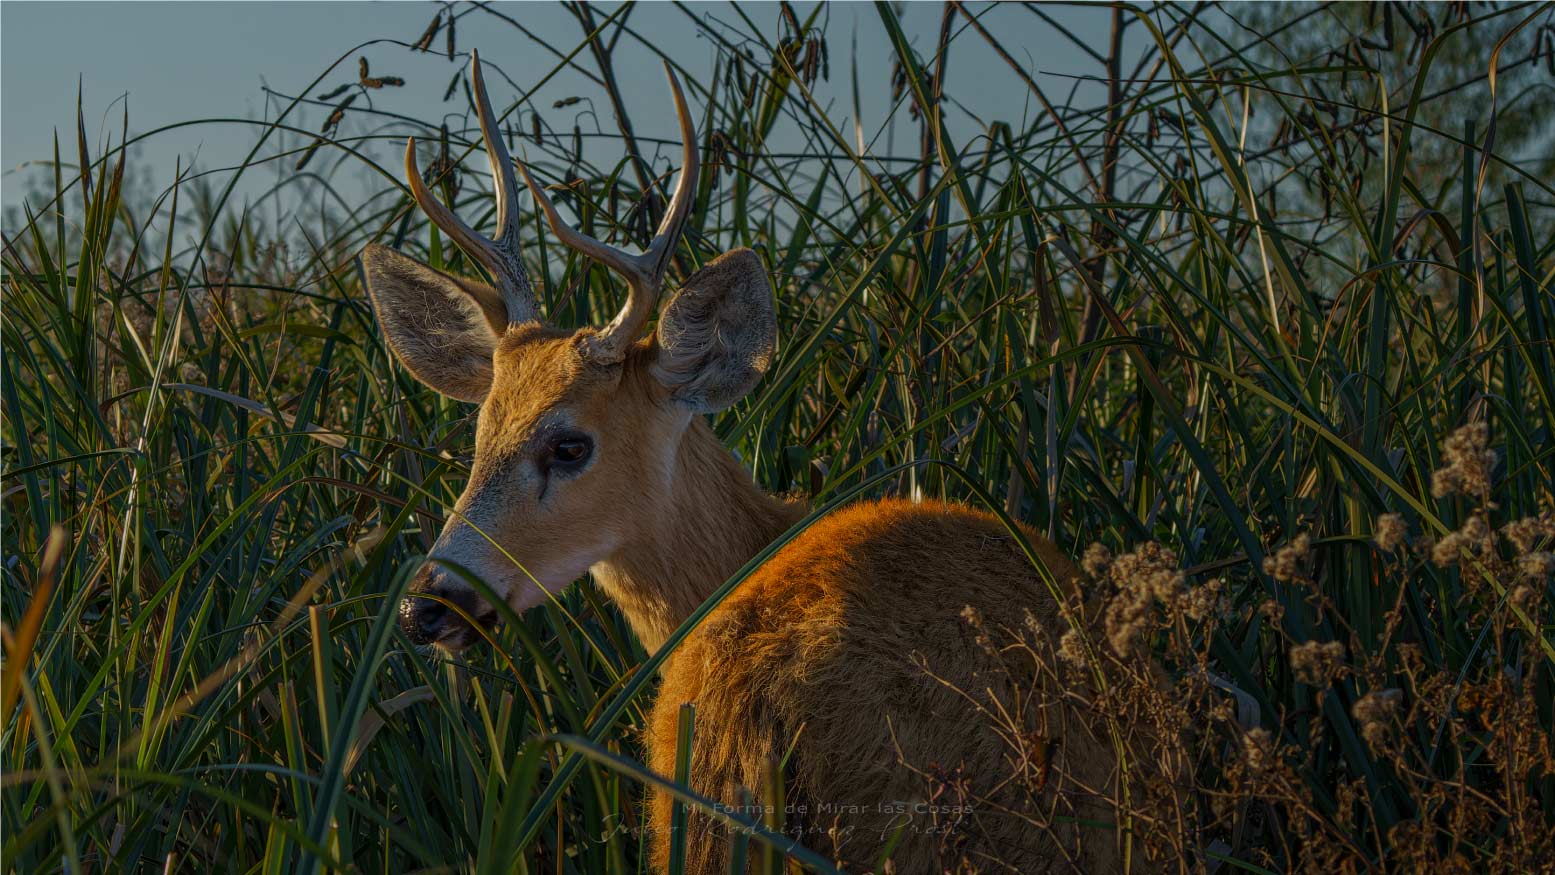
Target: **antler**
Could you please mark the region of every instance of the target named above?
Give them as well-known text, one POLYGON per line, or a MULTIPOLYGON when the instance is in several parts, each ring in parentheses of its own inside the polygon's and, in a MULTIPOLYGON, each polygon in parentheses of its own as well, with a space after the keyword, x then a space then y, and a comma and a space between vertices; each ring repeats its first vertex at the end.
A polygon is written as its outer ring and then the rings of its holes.
POLYGON ((490 315, 499 315, 498 324, 504 319, 508 324, 541 321, 538 303, 521 262, 519 238, 519 221, 513 167, 485 89, 478 53, 472 51, 470 72, 479 122, 494 180, 496 200, 497 226, 495 238, 489 239, 477 233, 434 197, 424 183, 416 162, 414 137, 408 139, 405 157, 405 170, 415 200, 428 217, 469 255, 484 266, 497 284, 502 300, 479 300, 480 305, 490 315))
POLYGON ((699 156, 695 129, 678 79, 666 61, 665 68, 672 90, 683 141, 683 160, 679 178, 669 206, 649 247, 641 254, 633 255, 583 234, 562 220, 552 202, 520 162, 519 167, 538 204, 545 213, 552 230, 567 246, 604 264, 624 277, 629 285, 628 297, 622 309, 595 337, 595 353, 605 361, 619 361, 639 335, 654 309, 662 289, 664 273, 682 230, 693 199, 699 171, 699 156))

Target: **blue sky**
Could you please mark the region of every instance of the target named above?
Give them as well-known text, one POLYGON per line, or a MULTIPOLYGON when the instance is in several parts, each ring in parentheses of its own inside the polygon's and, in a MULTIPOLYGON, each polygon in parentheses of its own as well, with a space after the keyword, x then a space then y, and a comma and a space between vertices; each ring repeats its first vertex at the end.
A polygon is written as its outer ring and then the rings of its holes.
MULTIPOLYGON (((198 119, 232 119, 164 129, 134 145, 131 162, 157 191, 172 181, 175 159, 209 170, 238 164, 254 144, 261 128, 240 120, 271 118, 333 62, 344 59, 313 93, 356 79, 357 58, 368 58, 374 75, 402 75, 407 86, 373 93, 373 107, 417 120, 463 119, 461 100, 444 103, 441 96, 459 64, 439 54, 415 53, 396 43, 414 42, 442 4, 420 2, 82 3, 0 3, 0 185, 5 205, 17 203, 28 161, 48 160, 57 129, 68 161, 73 158, 76 96, 80 84, 88 135, 95 148, 106 133, 118 139, 120 112, 127 102, 131 136, 198 119)), ((664 77, 646 42, 671 55, 696 75, 709 74, 718 49, 683 10, 667 3, 642 3, 627 19, 632 32, 617 46, 617 72, 640 136, 672 138, 673 129, 664 77)), ((837 3, 828 8, 831 79, 815 86, 818 99, 833 102, 833 119, 852 130, 852 91, 849 61, 856 38, 864 128, 873 134, 889 109, 890 48, 873 3, 837 3)), ((1007 120, 1018 129, 1039 111, 1029 91, 973 30, 961 30, 952 46, 947 94, 982 121, 1007 120)), ((1057 103, 1069 97, 1078 76, 1096 76, 1101 67, 1028 10, 972 6, 987 12, 981 19, 1057 103)), ((508 102, 554 68, 558 58, 496 15, 459 5, 458 51, 480 48, 497 103, 508 102)), ((572 95, 592 100, 601 130, 615 132, 604 89, 568 69, 535 94, 532 105, 557 129, 595 125, 584 103, 553 111, 552 102, 572 95)), ((549 3, 500 3, 492 8, 565 53, 581 44, 581 27, 565 7, 549 3)), ((778 4, 685 4, 704 24, 728 34, 757 28, 768 36, 777 32, 778 4)), ((943 6, 938 3, 902 3, 902 21, 920 54, 931 55, 943 6)), ((1103 51, 1108 27, 1106 8, 1053 10, 1051 14, 1103 51)), ((250 198, 285 175, 293 162, 281 160, 245 177, 250 198)), ((310 107, 291 117, 299 128, 317 129, 329 109, 310 107)), ((374 123, 349 114, 341 133, 367 133, 374 123)), ((912 131, 898 130, 897 149, 911 148, 912 131)), ((1080 102, 1094 104, 1100 93, 1087 83, 1080 102)), ((370 173, 351 169, 359 185, 373 186, 370 173)), ((594 64, 585 50, 576 60, 592 73, 594 64)), ((597 5, 601 20, 617 8, 615 4, 597 5)), ((387 141, 375 158, 393 161, 387 141)), ((801 17, 813 4, 797 3, 801 17)))

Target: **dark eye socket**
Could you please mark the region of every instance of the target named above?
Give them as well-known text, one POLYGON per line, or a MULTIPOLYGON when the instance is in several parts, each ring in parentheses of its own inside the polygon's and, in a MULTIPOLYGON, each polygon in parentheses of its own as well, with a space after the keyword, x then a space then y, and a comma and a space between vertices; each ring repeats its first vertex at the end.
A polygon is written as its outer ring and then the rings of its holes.
POLYGON ((551 455, 553 464, 564 467, 580 465, 588 459, 592 451, 592 442, 588 437, 581 435, 564 435, 554 441, 551 448, 551 455))

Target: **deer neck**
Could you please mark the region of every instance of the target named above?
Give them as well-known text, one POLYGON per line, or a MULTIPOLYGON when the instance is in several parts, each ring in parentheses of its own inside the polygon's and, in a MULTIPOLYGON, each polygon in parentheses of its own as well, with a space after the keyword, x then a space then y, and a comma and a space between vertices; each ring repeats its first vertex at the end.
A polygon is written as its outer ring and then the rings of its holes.
POLYGON ((778 499, 763 492, 740 462, 720 442, 699 416, 685 431, 672 459, 669 487, 638 516, 639 523, 612 556, 590 568, 598 585, 623 611, 645 648, 651 653, 719 587, 745 563, 805 515, 807 508, 803 502, 778 499))

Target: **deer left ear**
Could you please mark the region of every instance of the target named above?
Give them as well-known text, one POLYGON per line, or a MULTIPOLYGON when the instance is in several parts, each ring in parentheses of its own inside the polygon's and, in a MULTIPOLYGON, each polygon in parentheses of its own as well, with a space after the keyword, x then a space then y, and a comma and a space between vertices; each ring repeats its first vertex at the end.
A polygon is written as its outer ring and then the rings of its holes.
POLYGON ((449 276, 409 256, 376 244, 369 244, 360 255, 368 292, 384 334, 401 363, 426 385, 441 393, 462 401, 481 402, 488 392, 493 378, 493 354, 504 319, 500 295, 486 285, 449 276))
POLYGON ((767 370, 774 356, 776 329, 772 289, 760 257, 753 250, 740 248, 721 255, 688 279, 662 309, 654 339, 653 375, 670 390, 672 399, 699 414, 725 409, 747 393, 767 370))

